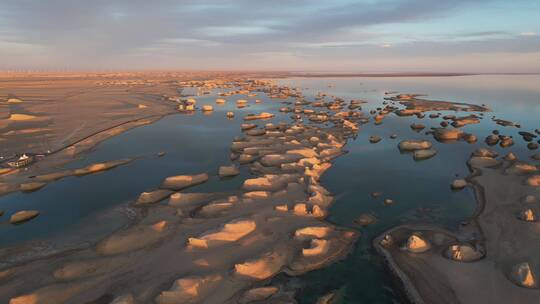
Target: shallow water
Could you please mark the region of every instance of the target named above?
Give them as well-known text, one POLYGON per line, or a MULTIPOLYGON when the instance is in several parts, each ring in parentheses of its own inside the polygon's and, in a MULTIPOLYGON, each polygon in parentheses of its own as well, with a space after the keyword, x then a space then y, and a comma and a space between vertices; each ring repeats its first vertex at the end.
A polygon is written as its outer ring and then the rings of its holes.
MULTIPOLYGON (((472 214, 476 206, 473 193, 468 189, 457 192, 452 191, 449 186, 456 176, 465 177, 468 173, 466 162, 471 152, 480 147, 485 147, 483 140, 493 129, 501 130, 501 134, 513 135, 516 144, 509 148, 492 147, 502 154, 511 151, 524 159, 535 153, 526 148, 526 144, 517 133, 521 130, 530 131, 540 127, 540 89, 537 85, 540 76, 466 76, 468 77, 383 78, 291 79, 283 82, 294 86, 312 88, 303 92, 308 96, 320 91, 350 99, 364 99, 371 102, 363 106, 364 113, 380 105, 386 91, 398 91, 404 93, 425 93, 428 99, 455 101, 487 105, 494 111, 487 114, 480 124, 464 126, 465 132, 475 133, 480 140, 475 144, 460 142, 443 144, 432 140, 439 153, 433 159, 415 162, 410 154, 400 154, 396 144, 403 139, 433 139, 422 132, 418 133, 408 127, 414 122, 425 124, 426 128, 439 126, 440 119, 408 117, 387 116, 379 127, 372 123, 361 126, 358 137, 347 144, 349 153, 337 159, 332 168, 322 177, 322 184, 335 195, 336 200, 330 211, 329 221, 361 231, 362 235, 353 252, 347 259, 323 269, 309 273, 301 278, 304 289, 298 299, 300 303, 314 303, 317 298, 332 290, 340 290, 343 299, 340 303, 392 303, 401 302, 400 295, 394 292, 396 285, 385 269, 382 259, 375 255, 371 242, 373 238, 396 225, 407 223, 436 223, 452 229, 461 221, 472 214), (362 213, 373 213, 378 219, 377 223, 361 229, 353 222, 362 213), (521 129, 500 126, 491 121, 491 115, 521 123, 521 129), (370 144, 368 138, 372 135, 382 136, 383 140, 377 144, 370 144), (395 200, 394 206, 385 206, 382 202, 385 197, 395 200), (379 199, 372 198, 370 194, 376 191, 384 192, 379 199), (398 138, 394 140, 388 137, 392 134, 397 134, 398 138)), ((458 116, 469 115, 458 112, 458 116)))
MULTIPOLYGON (((362 236, 352 254, 345 260, 301 277, 298 281, 303 288, 298 298, 301 303, 313 303, 317 297, 331 290, 341 289, 344 303, 391 303, 400 302, 399 296, 392 290, 394 286, 381 261, 374 253, 370 244, 372 238, 395 225, 407 222, 425 222, 442 224, 452 229, 473 212, 475 205, 473 194, 468 190, 453 193, 448 186, 456 176, 465 177, 468 172, 465 162, 473 149, 484 146, 483 138, 494 129, 500 130, 502 134, 513 135, 516 143, 512 148, 495 148, 502 152, 511 151, 523 158, 533 154, 517 134, 519 130, 530 131, 540 127, 540 99, 539 76, 467 76, 462 77, 372 78, 296 78, 280 80, 284 84, 306 88, 303 93, 310 99, 319 91, 349 99, 364 99, 370 103, 363 105, 364 112, 381 105, 385 91, 398 91, 404 93, 426 93, 428 99, 456 101, 488 105, 494 112, 487 114, 481 124, 465 126, 464 130, 478 135, 479 143, 470 145, 464 142, 445 144, 433 142, 439 154, 427 161, 415 162, 410 154, 400 154, 397 145, 400 140, 414 138, 432 138, 422 133, 416 133, 408 127, 413 122, 421 122, 428 127, 437 126, 442 119, 388 116, 379 127, 372 123, 361 126, 358 137, 350 141, 347 147, 349 153, 336 160, 333 167, 323 176, 322 184, 335 194, 336 200, 330 212, 329 221, 361 231, 362 236), (362 229, 353 223, 354 219, 365 212, 374 214, 378 219, 378 223, 362 229), (498 126, 490 119, 492 115, 521 123, 521 129, 498 126), (368 137, 378 135, 384 138, 379 144, 369 144, 368 137), (385 197, 395 200, 395 205, 385 207, 382 201, 385 197), (374 199, 369 194, 375 191, 384 192, 380 198, 374 199), (395 133, 399 137, 393 140, 388 137, 395 133)), ((82 177, 67 177, 31 194, 17 193, 0 198, 0 210, 5 210, 4 221, 13 213, 22 209, 37 209, 42 212, 39 217, 23 225, 13 226, 6 223, 0 224, 0 246, 8 246, 27 241, 67 238, 75 240, 81 235, 91 238, 125 225, 125 206, 142 192, 157 188, 164 178, 171 175, 207 172, 213 177, 208 183, 190 189, 190 191, 216 191, 238 189, 243 177, 221 180, 215 176, 218 166, 229 164, 229 148, 234 137, 241 134, 239 126, 244 114, 264 111, 275 112, 283 104, 259 94, 262 104, 255 104, 250 97, 250 107, 236 110, 235 101, 242 96, 231 96, 225 106, 214 105, 215 96, 197 97, 199 104, 213 104, 215 111, 209 116, 199 112, 193 115, 170 115, 153 124, 131 130, 98 145, 94 150, 68 166, 74 168, 97 162, 130 157, 138 157, 134 162, 106 172, 82 177), (233 120, 226 119, 225 113, 232 109, 237 115, 233 120), (103 217, 115 209, 116 217, 103 217), (159 151, 167 152, 164 157, 156 157, 159 151), (88 229, 88 223, 94 223, 95 229, 88 229)), ((287 121, 287 115, 278 115, 274 122, 287 121)))

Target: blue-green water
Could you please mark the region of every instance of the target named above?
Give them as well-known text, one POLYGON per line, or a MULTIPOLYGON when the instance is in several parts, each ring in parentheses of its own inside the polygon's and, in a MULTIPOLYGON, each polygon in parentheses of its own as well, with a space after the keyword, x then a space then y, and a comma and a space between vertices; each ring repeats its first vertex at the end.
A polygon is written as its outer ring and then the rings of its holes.
MULTIPOLYGON (((347 146, 349 153, 337 159, 332 167, 323 177, 322 182, 335 196, 336 200, 330 212, 329 221, 361 231, 362 235, 350 256, 345 260, 323 269, 306 274, 299 279, 302 288, 298 295, 299 303, 314 303, 316 298, 331 290, 342 289, 343 303, 395 303, 401 300, 394 290, 394 284, 370 246, 372 238, 393 226, 407 222, 422 222, 437 223, 452 228, 472 213, 475 207, 474 197, 470 191, 452 192, 448 186, 456 176, 465 177, 468 172, 465 163, 473 149, 485 146, 482 139, 494 129, 500 130, 502 134, 513 135, 516 143, 513 147, 505 149, 495 147, 502 152, 512 151, 523 159, 534 153, 526 149, 525 144, 517 134, 519 130, 529 131, 540 127, 540 99, 539 76, 469 76, 463 77, 375 78, 298 78, 279 80, 283 84, 305 88, 304 93, 309 101, 320 91, 347 99, 364 99, 370 103, 363 105, 364 113, 381 105, 385 91, 397 91, 405 93, 426 93, 428 99, 457 101, 488 105, 494 112, 487 114, 481 124, 465 126, 464 130, 478 135, 479 142, 475 144, 460 142, 445 144, 435 142, 434 146, 439 152, 435 158, 416 163, 410 154, 400 154, 397 145, 400 139, 431 138, 423 133, 416 133, 408 127, 413 122, 420 122, 429 127, 437 127, 441 119, 387 116, 381 125, 368 124, 361 126, 358 138, 350 140, 347 146), (366 228, 360 228, 352 222, 362 213, 373 213, 378 219, 377 223, 366 228), (521 123, 522 129, 500 127, 490 120, 492 115, 521 123), (369 144, 368 137, 378 135, 384 138, 379 144, 369 144), (383 198, 391 198, 396 202, 389 207, 382 203, 383 198), (384 192, 380 198, 374 199, 369 194, 375 191, 384 192), (389 139, 390 134, 398 134, 398 139, 389 139)), ((0 246, 10 246, 25 242, 66 237, 75 237, 97 218, 134 200, 143 191, 155 189, 166 176, 207 172, 213 176, 208 183, 195 187, 192 191, 215 191, 239 188, 242 178, 220 180, 215 176, 218 166, 229 164, 230 144, 234 137, 241 135, 239 126, 243 115, 262 111, 277 112, 282 103, 259 94, 262 104, 250 103, 250 107, 236 109, 234 101, 242 96, 228 97, 229 102, 223 106, 214 105, 215 96, 198 97, 199 104, 213 104, 215 111, 210 115, 170 115, 151 125, 134 129, 101 143, 96 149, 68 166, 81 167, 91 163, 130 157, 140 157, 132 163, 103 173, 81 177, 67 177, 33 193, 16 193, 0 198, 0 209, 7 212, 1 219, 6 221, 10 214, 23 209, 36 209, 42 211, 39 217, 23 225, 0 224, 0 246), (232 120, 226 119, 225 113, 232 110, 238 115, 232 120), (167 152, 163 158, 155 156, 161 151, 167 152)), ((126 223, 112 218, 97 222, 95 230, 105 233, 126 223)), ((278 114, 274 122, 288 121, 288 115, 278 114)), ((250 174, 244 169, 243 176, 250 174)))

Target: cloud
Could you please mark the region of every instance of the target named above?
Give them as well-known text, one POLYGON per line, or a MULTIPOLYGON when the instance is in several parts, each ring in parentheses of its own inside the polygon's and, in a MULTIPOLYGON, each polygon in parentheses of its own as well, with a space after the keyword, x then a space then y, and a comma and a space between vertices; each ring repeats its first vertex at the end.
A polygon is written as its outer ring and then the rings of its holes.
POLYGON ((389 59, 406 56, 412 57, 465 54, 473 52, 529 52, 539 44, 535 32, 529 28, 514 31, 494 26, 478 30, 474 22, 468 27, 459 30, 445 29, 436 30, 445 18, 476 10, 481 14, 482 8, 501 0, 466 0, 444 1, 418 0, 285 0, 263 1, 241 0, 185 0, 181 1, 113 0, 76 1, 72 0, 2 0, 0 4, 0 56, 5 62, 0 61, 0 69, 31 64, 46 68, 59 64, 83 68, 90 66, 98 68, 151 68, 152 64, 175 68, 189 67, 242 69, 252 64, 240 59, 249 58, 264 66, 281 68, 311 68, 323 61, 331 62, 349 60, 351 65, 361 57, 386 55, 389 59), (405 30, 402 25, 418 25, 417 29, 405 30), (434 28, 426 33, 423 28, 434 28), (31 54, 33 61, 26 60, 31 54))

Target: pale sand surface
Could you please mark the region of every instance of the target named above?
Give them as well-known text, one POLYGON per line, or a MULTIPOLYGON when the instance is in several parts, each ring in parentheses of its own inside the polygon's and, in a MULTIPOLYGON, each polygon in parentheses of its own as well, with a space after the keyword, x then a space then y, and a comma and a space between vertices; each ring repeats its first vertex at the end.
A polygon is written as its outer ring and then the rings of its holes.
POLYGON ((471 165, 472 173, 468 180, 474 186, 479 204, 475 216, 456 232, 443 231, 435 227, 399 226, 386 233, 393 237, 395 244, 391 246, 380 246, 381 236, 374 241, 376 248, 389 260, 390 266, 403 282, 409 295, 414 302, 425 303, 507 303, 537 303, 540 292, 538 288, 524 288, 513 283, 511 279, 512 267, 523 262, 529 263, 537 284, 540 264, 540 226, 539 222, 526 222, 518 218, 521 211, 526 208, 537 210, 539 202, 524 202, 526 195, 540 197, 540 189, 527 184, 526 179, 539 170, 516 174, 514 169, 510 170, 517 161, 502 161, 493 168, 484 168, 480 165, 471 165), (444 253, 450 245, 466 243, 476 245, 487 253, 483 259, 471 262, 454 261, 445 257, 444 253), (425 238, 436 246, 425 253, 411 254, 399 248, 412 232, 422 232, 425 238))

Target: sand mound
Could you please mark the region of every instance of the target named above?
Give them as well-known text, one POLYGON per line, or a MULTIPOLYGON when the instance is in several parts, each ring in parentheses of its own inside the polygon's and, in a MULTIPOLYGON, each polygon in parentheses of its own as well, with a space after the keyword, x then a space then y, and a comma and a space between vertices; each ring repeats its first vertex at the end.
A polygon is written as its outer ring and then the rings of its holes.
POLYGON ((208 174, 202 173, 203 174, 189 175, 182 175, 167 177, 162 184, 161 187, 162 188, 174 190, 180 190, 196 185, 206 182, 209 178, 208 174))
POLYGON ((17 212, 10 217, 10 223, 13 224, 17 224, 25 222, 30 220, 36 217, 40 214, 40 212, 36 210, 25 210, 17 212))
POLYGON ((238 175, 240 172, 237 166, 220 166, 218 170, 218 175, 221 177, 230 177, 238 175))
POLYGON ((521 212, 519 218, 524 221, 531 222, 535 222, 537 218, 536 215, 532 209, 528 208, 521 212))
POLYGON ((270 287, 264 287, 254 288, 249 290, 245 292, 239 300, 239 304, 245 304, 258 301, 263 301, 267 299, 278 292, 279 288, 272 286, 268 286, 270 287))
POLYGON ((510 274, 510 278, 513 282, 519 286, 529 288, 538 288, 538 284, 535 273, 534 275, 529 264, 525 262, 514 266, 510 274))
POLYGON ((7 103, 15 104, 18 103, 22 103, 23 101, 21 99, 17 98, 9 98, 7 101, 7 103))
POLYGON ((506 174, 513 174, 517 175, 524 174, 532 173, 538 171, 538 167, 535 165, 530 164, 522 162, 517 162, 513 164, 508 168, 505 171, 506 174))
POLYGON ((201 208, 198 214, 201 216, 205 216, 210 217, 214 216, 224 211, 233 207, 234 202, 226 201, 217 201, 209 203, 201 208))
POLYGON ((256 228, 256 223, 252 220, 240 220, 225 224, 222 229, 216 232, 212 232, 206 233, 201 236, 197 238, 188 238, 188 245, 193 247, 202 248, 208 248, 212 246, 224 243, 238 241, 238 240, 254 231, 256 228))
POLYGON ((77 176, 81 176, 89 174, 91 174, 108 170, 128 163, 132 161, 131 159, 125 159, 121 160, 118 160, 100 163, 92 164, 86 167, 79 169, 73 170, 73 174, 77 176))
POLYGON ((453 260, 463 262, 470 262, 475 261, 481 259, 484 255, 483 253, 472 246, 467 244, 461 245, 453 245, 449 247, 446 253, 447 257, 453 260))
POLYGON ((159 189, 154 191, 141 193, 136 202, 135 203, 136 205, 140 205, 151 204, 156 203, 166 198, 172 194, 173 192, 169 190, 161 189, 159 189))
POLYGON ((217 195, 213 193, 182 193, 178 192, 173 194, 169 198, 168 204, 175 207, 181 207, 197 205, 204 202, 212 200, 217 195))
POLYGON ((306 248, 302 249, 302 252, 303 256, 315 256, 325 254, 327 253, 330 246, 330 245, 329 241, 322 239, 312 239, 310 244, 310 248, 306 248))
POLYGON ((319 186, 316 187, 312 185, 309 189, 311 191, 311 195, 309 198, 308 202, 311 204, 323 207, 329 207, 333 200, 333 198, 323 187, 319 186))
POLYGON ((107 255, 117 254, 135 250, 146 247, 159 241, 166 235, 167 227, 168 226, 166 221, 161 221, 151 225, 141 225, 132 227, 114 234, 100 242, 96 247, 96 251, 100 254, 107 255))
POLYGON ((312 149, 308 148, 305 148, 301 149, 297 149, 289 150, 285 153, 290 154, 302 155, 305 158, 311 158, 318 157, 318 155, 316 151, 312 149))
POLYGON ((540 175, 533 175, 527 179, 527 184, 531 186, 536 187, 540 186, 540 175))
POLYGON ((295 233, 295 238, 299 239, 312 238, 324 238, 328 236, 332 231, 332 227, 318 226, 312 226, 308 227, 302 228, 296 230, 295 233))
POLYGON ((23 192, 31 192, 36 191, 46 186, 48 184, 41 182, 32 182, 28 183, 25 183, 20 185, 20 190, 23 192))
POLYGON ((257 115, 253 114, 247 115, 248 116, 244 117, 244 120, 249 121, 249 120, 266 119, 273 118, 274 116, 275 115, 270 113, 264 112, 261 113, 257 115))
POLYGON ((402 151, 409 151, 422 150, 429 149, 432 147, 432 143, 430 141, 424 140, 403 140, 398 144, 398 148, 402 151))
POLYGON ((29 294, 23 295, 10 299, 9 304, 44 304, 69 303, 69 299, 78 294, 91 288, 93 283, 92 281, 86 281, 84 282, 78 282, 59 284, 54 284, 43 287, 29 294))
POLYGON ((280 271, 281 268, 285 265, 287 257, 286 256, 286 252, 276 250, 265 255, 260 258, 243 263, 235 265, 235 274, 259 280, 263 280, 271 277, 280 271))
POLYGON ((296 162, 303 158, 303 156, 302 155, 294 154, 270 154, 263 156, 259 161, 263 166, 268 167, 273 167, 271 166, 280 167, 282 164, 296 162))
POLYGON ((14 121, 28 121, 36 119, 37 117, 32 115, 22 114, 11 114, 9 118, 9 120, 14 121))
POLYGON ((489 157, 485 157, 473 156, 468 161, 468 163, 471 167, 476 168, 486 168, 493 167, 499 164, 499 161, 493 158, 489 157))
POLYGON ((199 303, 204 300, 205 296, 211 293, 214 287, 216 287, 219 282, 223 280, 222 276, 218 274, 215 274, 202 277, 187 277, 176 280, 171 288, 167 291, 163 291, 156 299, 156 303, 161 304, 193 303, 199 303))
POLYGON ((423 149, 421 150, 415 150, 413 156, 414 160, 425 160, 431 158, 437 154, 437 150, 433 149, 423 149))
POLYGON ((452 182, 451 187, 452 190, 459 190, 464 189, 467 185, 467 181, 463 179, 457 179, 452 182))
POLYGON ((251 191, 276 191, 286 187, 289 182, 293 182, 298 180, 298 175, 292 174, 287 174, 275 175, 267 174, 262 177, 250 179, 246 179, 242 187, 244 190, 251 191))
POLYGON ((458 129, 436 128, 438 129, 435 129, 433 134, 436 140, 441 141, 446 141, 457 140, 461 138, 464 134, 462 130, 458 129))
POLYGON ((421 253, 426 251, 430 249, 431 245, 425 240, 418 235, 416 234, 412 234, 408 239, 406 243, 405 249, 410 252, 415 253, 421 253))
POLYGON ((265 191, 251 191, 243 194, 243 198, 259 200, 257 199, 266 199, 270 198, 271 194, 271 192, 265 191))
POLYGON ((311 177, 315 180, 317 181, 324 173, 327 170, 332 166, 332 164, 328 162, 324 162, 326 163, 318 164, 313 164, 312 168, 305 168, 304 176, 305 175, 311 177))
POLYGON ((495 158, 498 156, 498 152, 495 151, 490 149, 483 148, 479 148, 472 153, 472 156, 483 157, 495 158))
POLYGON ((367 226, 376 222, 377 219, 371 214, 366 213, 361 215, 354 221, 357 223, 362 226, 367 226))

